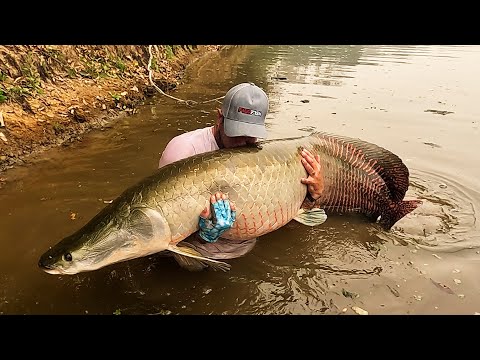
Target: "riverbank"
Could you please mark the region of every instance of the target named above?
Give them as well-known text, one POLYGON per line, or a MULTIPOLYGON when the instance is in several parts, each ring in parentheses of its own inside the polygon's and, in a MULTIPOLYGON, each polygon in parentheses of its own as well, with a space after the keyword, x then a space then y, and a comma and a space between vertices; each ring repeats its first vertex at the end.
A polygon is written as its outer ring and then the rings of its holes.
POLYGON ((32 154, 36 154, 55 146, 67 145, 73 142, 81 140, 83 134, 94 128, 100 128, 121 116, 128 116, 136 113, 136 107, 141 104, 148 98, 160 92, 172 93, 180 83, 185 70, 191 63, 212 51, 218 51, 223 47, 216 45, 193 46, 189 45, 96 46, 92 45, 84 46, 57 45, 53 46, 29 46, 0 46, 0 186, 2 181, 1 173, 17 164, 24 164, 32 154))

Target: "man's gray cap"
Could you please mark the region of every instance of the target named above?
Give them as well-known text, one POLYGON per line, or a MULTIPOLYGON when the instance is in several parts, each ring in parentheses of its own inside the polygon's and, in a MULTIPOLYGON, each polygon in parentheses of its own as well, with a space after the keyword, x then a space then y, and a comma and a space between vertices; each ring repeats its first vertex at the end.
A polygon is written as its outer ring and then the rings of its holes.
POLYGON ((267 138, 267 132, 265 126, 265 118, 268 111, 269 102, 266 93, 259 87, 252 83, 241 83, 231 88, 227 93, 223 101, 222 110, 224 117, 224 126, 225 134, 230 137, 243 136, 262 138, 267 138))

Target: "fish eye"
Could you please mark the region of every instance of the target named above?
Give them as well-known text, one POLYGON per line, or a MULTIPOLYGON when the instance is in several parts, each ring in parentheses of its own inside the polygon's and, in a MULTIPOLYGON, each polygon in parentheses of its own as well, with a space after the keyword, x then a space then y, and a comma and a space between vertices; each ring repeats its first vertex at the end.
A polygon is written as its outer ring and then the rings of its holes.
POLYGON ((67 252, 68 253, 65 253, 63 257, 64 257, 64 260, 69 262, 73 260, 71 253, 67 252))

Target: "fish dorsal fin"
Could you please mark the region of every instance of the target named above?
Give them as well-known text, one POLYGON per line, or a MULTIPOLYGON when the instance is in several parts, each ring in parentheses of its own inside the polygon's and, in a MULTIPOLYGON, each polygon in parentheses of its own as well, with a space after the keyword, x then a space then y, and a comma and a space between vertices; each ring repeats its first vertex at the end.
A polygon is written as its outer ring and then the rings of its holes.
POLYGON ((399 157, 391 152, 375 144, 370 143, 357 138, 329 134, 322 132, 317 132, 310 135, 321 139, 317 144, 319 146, 330 155, 341 158, 344 161, 351 162, 353 166, 362 169, 368 173, 374 171, 383 179, 391 195, 392 200, 397 201, 402 201, 409 186, 409 170, 399 157))
POLYGON ((170 245, 167 250, 172 251, 174 257, 181 266, 189 270, 193 271, 197 271, 206 268, 207 266, 211 267, 214 271, 220 270, 225 272, 231 269, 230 264, 216 260, 207 258, 203 256, 198 252, 194 249, 183 246, 170 245))

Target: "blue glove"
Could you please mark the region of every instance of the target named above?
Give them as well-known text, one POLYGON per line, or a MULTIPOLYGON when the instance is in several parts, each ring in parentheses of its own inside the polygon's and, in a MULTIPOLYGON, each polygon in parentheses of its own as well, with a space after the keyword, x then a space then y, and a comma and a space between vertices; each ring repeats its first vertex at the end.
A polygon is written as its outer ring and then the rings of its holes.
POLYGON ((230 207, 230 203, 228 199, 221 199, 212 204, 213 210, 213 221, 210 219, 206 219, 202 217, 199 218, 199 225, 200 229, 199 234, 202 239, 208 242, 212 243, 216 241, 221 235, 223 233, 232 227, 236 217, 236 211, 232 211, 230 207))

